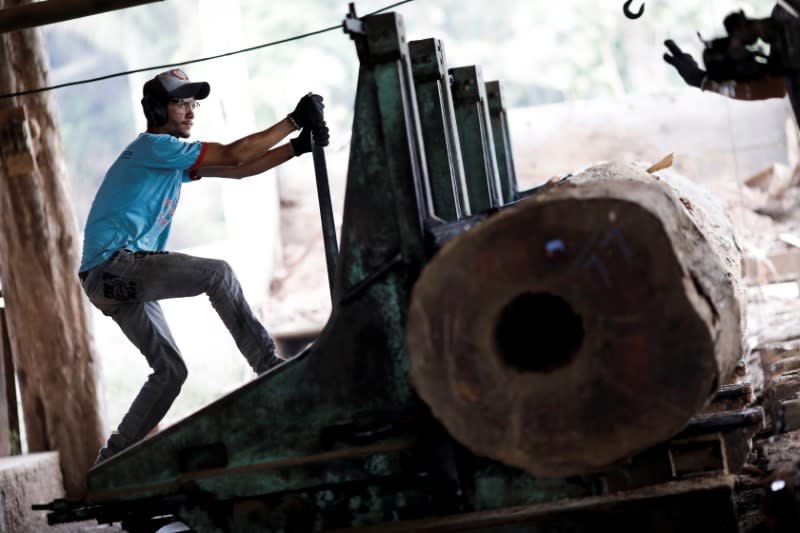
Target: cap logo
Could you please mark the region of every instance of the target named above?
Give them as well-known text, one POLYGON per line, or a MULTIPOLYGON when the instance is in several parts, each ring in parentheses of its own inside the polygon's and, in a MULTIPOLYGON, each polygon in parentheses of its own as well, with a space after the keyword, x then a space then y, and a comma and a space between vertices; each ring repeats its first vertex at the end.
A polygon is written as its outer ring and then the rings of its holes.
POLYGON ((180 69, 173 69, 169 71, 171 75, 181 80, 188 81, 188 76, 180 69))

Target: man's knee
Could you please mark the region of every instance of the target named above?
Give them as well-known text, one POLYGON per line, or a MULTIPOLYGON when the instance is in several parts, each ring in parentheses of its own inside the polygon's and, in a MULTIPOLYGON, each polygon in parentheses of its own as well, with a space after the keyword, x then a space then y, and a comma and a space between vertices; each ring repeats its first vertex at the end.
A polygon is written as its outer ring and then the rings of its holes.
POLYGON ((176 384, 180 388, 186 380, 188 376, 188 369, 182 361, 175 361, 169 366, 170 377, 172 378, 172 382, 176 384))
POLYGON ((228 286, 232 283, 237 282, 236 274, 231 266, 227 261, 214 259, 216 260, 211 260, 211 267, 214 274, 211 280, 212 286, 217 285, 228 286))
POLYGON ((233 272, 232 268, 229 263, 225 260, 219 259, 208 259, 207 266, 215 273, 221 275, 225 275, 229 274, 233 272))
POLYGON ((188 370, 182 360, 168 360, 156 365, 155 373, 158 378, 166 385, 177 390, 181 388, 188 376, 188 370))

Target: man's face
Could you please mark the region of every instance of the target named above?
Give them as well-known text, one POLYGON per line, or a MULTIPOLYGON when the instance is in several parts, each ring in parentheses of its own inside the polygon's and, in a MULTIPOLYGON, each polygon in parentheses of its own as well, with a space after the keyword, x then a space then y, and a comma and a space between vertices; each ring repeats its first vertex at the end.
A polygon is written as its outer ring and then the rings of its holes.
POLYGON ((170 100, 167 105, 167 114, 168 118, 167 122, 163 127, 166 133, 181 138, 189 138, 193 124, 194 112, 198 104, 194 98, 179 99, 170 100))

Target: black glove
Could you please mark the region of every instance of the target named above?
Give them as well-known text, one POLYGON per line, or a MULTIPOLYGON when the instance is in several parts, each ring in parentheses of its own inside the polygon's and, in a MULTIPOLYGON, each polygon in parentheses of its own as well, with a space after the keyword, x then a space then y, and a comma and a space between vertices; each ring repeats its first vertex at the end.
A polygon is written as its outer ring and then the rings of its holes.
POLYGON ((670 52, 663 55, 663 59, 674 67, 688 85, 700 88, 706 75, 705 71, 700 69, 693 57, 689 54, 684 52, 671 40, 666 40, 664 44, 670 52))
POLYGON ((295 156, 299 156, 312 150, 311 137, 313 132, 315 144, 323 147, 329 145, 329 130, 323 120, 322 124, 311 128, 303 128, 298 136, 290 140, 293 152, 295 156))
POLYGON ((311 151, 311 128, 303 128, 297 137, 290 139, 290 143, 292 147, 293 152, 296 157, 311 151))
POLYGON ((326 126, 324 121, 319 125, 315 126, 311 128, 313 139, 314 144, 318 146, 323 147, 328 146, 329 142, 329 128, 326 126))
POLYGON ((324 108, 323 99, 319 94, 308 93, 299 100, 294 110, 288 116, 297 128, 304 128, 318 124, 323 123, 323 110, 324 108))

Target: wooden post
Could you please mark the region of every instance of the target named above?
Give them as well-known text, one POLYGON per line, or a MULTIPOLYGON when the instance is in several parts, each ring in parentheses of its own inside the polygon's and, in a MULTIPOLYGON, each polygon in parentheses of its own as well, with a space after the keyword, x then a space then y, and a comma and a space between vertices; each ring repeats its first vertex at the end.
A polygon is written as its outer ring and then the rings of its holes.
MULTIPOLYGON (((53 103, 48 93, 27 96, 22 98, 0 98, 0 139, 0 199, 0 275, 2 279, 8 329, 19 385, 28 449, 32 452, 57 450, 61 461, 65 490, 68 497, 79 497, 83 492, 86 473, 93 463, 104 438, 98 406, 97 369, 93 351, 89 307, 77 278, 80 239, 70 201, 69 189, 53 103)), ((40 30, 25 30, 0 34, 0 95, 48 85, 47 62, 40 30)), ((0 0, 0 8, 23 4, 18 1, 0 0)))
POLYGON ((34 27, 73 19, 163 0, 105 0, 101 2, 94 0, 50 0, 25 3, 0 10, 0 33, 34 27))
POLYGON ((733 236, 732 225, 719 205, 693 183, 675 176, 654 176, 631 164, 612 163, 591 168, 568 180, 552 184, 449 241, 425 267, 414 288, 407 329, 412 378, 419 393, 450 433, 474 452, 523 468, 535 475, 561 477, 583 474, 606 466, 673 437, 708 402, 720 385, 730 381, 743 349, 744 295, 740 277, 740 251, 733 236))
MULTIPOLYGON (((5 315, 5 307, 0 304, 0 457, 19 454, 21 450, 20 432, 16 391, 15 372, 8 331, 5 315)), ((2 299, 2 292, 0 292, 0 302, 2 299)))

